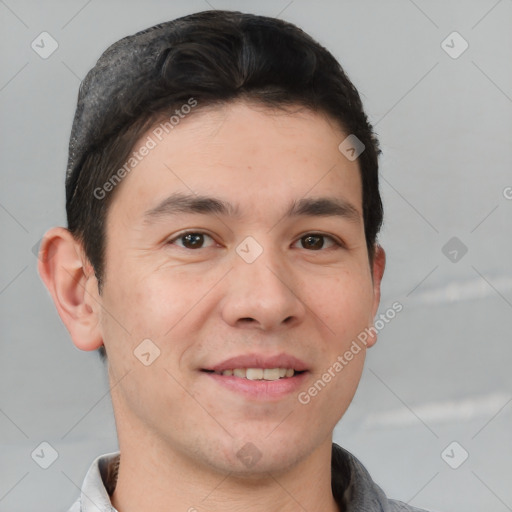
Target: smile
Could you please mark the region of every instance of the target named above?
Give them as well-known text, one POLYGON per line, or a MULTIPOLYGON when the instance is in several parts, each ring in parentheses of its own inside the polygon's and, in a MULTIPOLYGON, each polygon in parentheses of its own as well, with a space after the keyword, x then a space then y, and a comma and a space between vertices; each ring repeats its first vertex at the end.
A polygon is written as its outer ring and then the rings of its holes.
POLYGON ((301 372, 297 372, 291 368, 236 368, 234 369, 226 369, 222 371, 209 371, 212 373, 225 376, 232 376, 252 380, 260 380, 273 381, 285 378, 293 377, 297 373, 303 373, 301 372))

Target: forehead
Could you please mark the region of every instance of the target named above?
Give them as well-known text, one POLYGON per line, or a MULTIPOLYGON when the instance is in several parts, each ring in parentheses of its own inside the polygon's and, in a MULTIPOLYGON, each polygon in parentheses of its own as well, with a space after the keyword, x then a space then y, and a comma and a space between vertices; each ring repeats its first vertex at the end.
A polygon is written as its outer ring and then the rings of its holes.
POLYGON ((361 183, 358 161, 349 161, 337 148, 346 137, 339 124, 324 114, 297 107, 282 111, 240 101, 215 107, 199 108, 190 114, 181 116, 173 125, 158 123, 143 135, 132 150, 137 159, 136 165, 125 176, 119 185, 111 209, 111 215, 121 214, 133 219, 158 204, 173 192, 219 197, 236 206, 238 213, 244 214, 264 207, 271 211, 278 203, 288 203, 312 195, 336 195, 345 200, 351 200, 356 210, 361 211, 361 183))

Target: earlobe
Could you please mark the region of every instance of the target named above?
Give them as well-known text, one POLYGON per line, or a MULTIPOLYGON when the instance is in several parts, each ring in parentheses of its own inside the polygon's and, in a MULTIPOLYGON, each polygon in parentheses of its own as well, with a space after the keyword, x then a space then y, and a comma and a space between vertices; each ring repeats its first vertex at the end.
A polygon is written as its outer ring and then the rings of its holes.
POLYGON ((50 230, 46 233, 41 245, 39 255, 38 270, 41 277, 52 297, 60 317, 68 330, 76 347, 86 351, 98 349, 103 343, 100 326, 101 297, 99 296, 96 277, 90 268, 86 268, 85 261, 81 245, 67 229, 58 227, 50 230))
POLYGON ((377 332, 373 324, 373 320, 377 313, 379 307, 381 295, 381 283, 385 269, 386 261, 386 257, 384 249, 380 245, 376 244, 375 249, 372 268, 373 284, 373 300, 372 317, 370 320, 370 329, 369 327, 370 334, 366 343, 367 347, 373 346, 377 340, 377 332))

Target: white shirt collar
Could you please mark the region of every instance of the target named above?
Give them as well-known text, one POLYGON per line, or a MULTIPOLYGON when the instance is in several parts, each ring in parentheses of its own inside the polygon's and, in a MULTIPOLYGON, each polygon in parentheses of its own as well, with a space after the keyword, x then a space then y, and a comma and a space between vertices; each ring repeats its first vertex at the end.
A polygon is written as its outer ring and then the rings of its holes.
POLYGON ((93 462, 85 477, 81 490, 80 496, 67 512, 117 512, 115 508, 111 505, 110 497, 107 491, 107 487, 111 487, 112 483, 110 480, 117 478, 115 469, 119 463, 120 451, 99 455, 93 462))

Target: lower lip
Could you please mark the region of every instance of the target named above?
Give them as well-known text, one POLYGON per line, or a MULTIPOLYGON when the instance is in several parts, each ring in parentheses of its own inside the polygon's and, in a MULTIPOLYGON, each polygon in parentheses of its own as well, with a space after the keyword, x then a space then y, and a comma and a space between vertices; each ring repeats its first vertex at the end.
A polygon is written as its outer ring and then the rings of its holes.
POLYGON ((306 371, 291 377, 278 379, 274 381, 258 380, 253 380, 232 376, 226 376, 214 373, 202 372, 219 384, 237 393, 244 395, 249 398, 264 401, 277 400, 299 391, 303 384, 308 372, 306 371))

